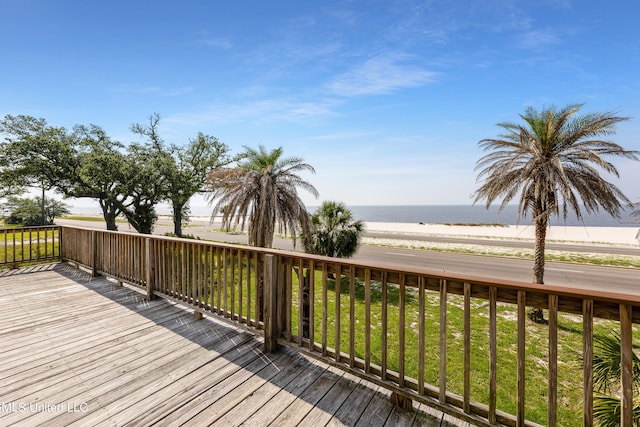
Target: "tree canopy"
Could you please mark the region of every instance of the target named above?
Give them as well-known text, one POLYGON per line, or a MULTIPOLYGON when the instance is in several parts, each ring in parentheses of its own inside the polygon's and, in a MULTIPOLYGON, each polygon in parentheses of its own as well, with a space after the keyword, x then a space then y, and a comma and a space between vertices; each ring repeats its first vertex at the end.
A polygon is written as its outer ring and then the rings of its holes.
POLYGON ((43 119, 38 119, 28 116, 5 116, 0 123, 0 130, 6 137, 0 144, 0 198, 22 193, 26 187, 38 187, 44 190, 53 190, 67 197, 76 198, 89 198, 97 200, 102 210, 108 229, 117 230, 116 217, 122 213, 137 231, 150 234, 157 218, 156 205, 162 201, 168 201, 173 208, 176 235, 181 235, 182 225, 188 212, 188 202, 193 195, 204 190, 205 177, 214 169, 232 162, 228 148, 214 137, 200 133, 185 145, 165 145, 158 132, 159 115, 151 115, 148 125, 132 125, 131 129, 135 134, 145 137, 145 142, 125 145, 110 138, 103 129, 94 125, 76 125, 71 133, 62 127, 52 127, 43 119))
POLYGON ((196 194, 206 191, 205 182, 209 173, 216 169, 227 165, 238 159, 231 157, 229 147, 214 137, 200 132, 186 144, 181 146, 173 144, 167 146, 159 134, 158 127, 160 118, 156 113, 149 118, 149 125, 145 126, 137 124, 132 126, 132 131, 147 138, 149 143, 147 147, 154 159, 154 166, 161 175, 158 180, 162 182, 162 187, 157 189, 163 194, 162 200, 167 202, 171 205, 174 223, 174 234, 182 237, 182 225, 188 218, 189 210, 188 201, 196 194))

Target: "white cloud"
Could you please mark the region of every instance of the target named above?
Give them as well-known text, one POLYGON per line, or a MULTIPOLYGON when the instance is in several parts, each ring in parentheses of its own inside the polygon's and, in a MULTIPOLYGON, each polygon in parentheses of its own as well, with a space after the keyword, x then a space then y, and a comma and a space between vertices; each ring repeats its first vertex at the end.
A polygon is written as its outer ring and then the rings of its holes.
POLYGON ((261 101, 233 104, 218 104, 212 105, 199 112, 176 114, 166 118, 167 123, 195 126, 203 124, 217 124, 251 120, 264 123, 280 120, 292 122, 302 122, 306 123, 310 120, 331 116, 335 114, 333 107, 337 104, 330 101, 308 102, 301 102, 284 99, 266 99, 261 101))
POLYGON ((233 48, 233 43, 229 40, 225 38, 208 37, 210 38, 205 38, 201 40, 201 43, 207 46, 221 49, 226 50, 233 48))
POLYGON ((164 88, 159 86, 147 85, 134 85, 125 84, 118 86, 115 90, 119 92, 140 95, 147 95, 145 94, 165 96, 168 97, 177 96, 189 93, 195 91, 195 86, 186 86, 174 88, 164 88))
POLYGON ((536 50, 541 49, 559 42, 559 38, 554 32, 547 30, 534 30, 523 33, 520 37, 518 44, 521 48, 525 49, 536 50))
POLYGON ((353 96, 383 94, 387 94, 400 89, 421 86, 434 81, 436 73, 425 70, 415 66, 401 64, 400 60, 404 58, 396 55, 374 57, 344 73, 327 84, 328 88, 333 94, 341 96, 353 96))
POLYGON ((319 135, 309 138, 310 140, 327 141, 334 141, 349 140, 358 139, 374 135, 374 133, 370 131, 348 131, 346 132, 341 132, 329 134, 319 135))

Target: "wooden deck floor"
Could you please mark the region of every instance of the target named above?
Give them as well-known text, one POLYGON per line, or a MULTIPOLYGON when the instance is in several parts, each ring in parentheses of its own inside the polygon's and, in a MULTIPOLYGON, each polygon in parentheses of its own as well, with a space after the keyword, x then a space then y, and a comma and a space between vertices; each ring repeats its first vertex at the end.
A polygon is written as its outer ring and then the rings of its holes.
POLYGON ((145 301, 140 293, 103 277, 92 278, 85 272, 63 264, 0 272, 0 425, 56 426, 131 425, 191 426, 340 425, 382 426, 387 425, 464 425, 423 406, 408 412, 390 406, 387 391, 285 348, 271 355, 263 353, 261 337, 214 318, 195 319, 190 311, 166 300, 145 301))

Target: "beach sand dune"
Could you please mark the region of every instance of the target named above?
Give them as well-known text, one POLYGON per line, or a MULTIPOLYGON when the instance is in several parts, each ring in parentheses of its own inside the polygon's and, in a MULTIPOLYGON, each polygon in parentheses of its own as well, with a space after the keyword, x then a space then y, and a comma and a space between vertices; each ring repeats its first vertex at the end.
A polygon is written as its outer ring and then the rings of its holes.
MULTIPOLYGON (((506 226, 477 226, 429 224, 390 223, 386 222, 366 222, 367 231, 371 233, 385 233, 410 236, 421 235, 444 236, 497 239, 520 239, 533 240, 535 236, 535 229, 534 225, 506 226)), ((637 235, 640 231, 634 227, 589 227, 567 226, 551 226, 547 233, 547 241, 561 241, 600 244, 625 245, 638 245, 637 235)))

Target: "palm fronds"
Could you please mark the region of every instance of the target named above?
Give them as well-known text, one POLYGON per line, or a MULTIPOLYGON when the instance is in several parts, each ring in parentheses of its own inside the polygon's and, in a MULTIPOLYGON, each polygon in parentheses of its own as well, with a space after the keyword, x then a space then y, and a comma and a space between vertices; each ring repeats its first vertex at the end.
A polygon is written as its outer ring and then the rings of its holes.
POLYGON ((282 232, 291 234, 295 245, 296 233, 300 228, 304 231, 309 229, 310 223, 307 211, 298 194, 298 188, 308 191, 316 197, 318 193, 315 187, 296 174, 302 171, 315 172, 313 168, 298 157, 282 158, 282 147, 270 151, 261 146, 257 150, 247 147, 238 166, 233 168, 220 168, 210 173, 207 180, 210 191, 208 196, 210 204, 216 202, 213 210, 212 217, 221 212, 223 216, 223 227, 232 228, 239 226, 242 230, 248 224, 249 245, 261 247, 271 247, 276 227, 282 232))
POLYGON ((592 213, 601 209, 613 216, 619 216, 622 209, 631 205, 630 201, 619 188, 601 176, 602 172, 618 176, 617 167, 604 157, 611 156, 640 160, 640 152, 627 150, 603 138, 614 134, 616 124, 629 119, 611 112, 576 115, 583 105, 577 104, 558 109, 552 107, 539 110, 529 107, 521 117, 525 124, 507 123, 498 124, 507 132, 494 139, 484 139, 479 142, 480 147, 487 153, 477 161, 476 168, 481 185, 475 192, 475 202, 485 201, 487 207, 500 198, 500 210, 514 200, 518 200, 518 221, 530 214, 536 227, 536 255, 534 263, 534 282, 543 284, 545 230, 552 215, 566 219, 571 211, 580 219, 583 213, 592 213))
MULTIPOLYGON (((613 332, 609 335, 594 335, 593 380, 596 391, 602 395, 594 397, 594 409, 593 414, 596 424, 603 427, 620 426, 621 414, 621 402, 619 396, 621 377, 621 342, 619 333, 613 332)), ((640 360, 634 351, 632 357, 633 387, 636 391, 636 396, 640 388, 640 360)), ((634 400, 633 409, 633 426, 640 426, 640 402, 634 400)))

